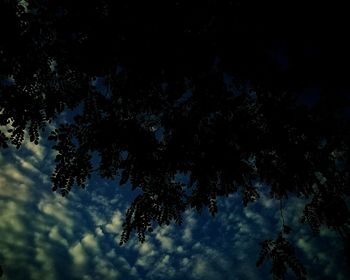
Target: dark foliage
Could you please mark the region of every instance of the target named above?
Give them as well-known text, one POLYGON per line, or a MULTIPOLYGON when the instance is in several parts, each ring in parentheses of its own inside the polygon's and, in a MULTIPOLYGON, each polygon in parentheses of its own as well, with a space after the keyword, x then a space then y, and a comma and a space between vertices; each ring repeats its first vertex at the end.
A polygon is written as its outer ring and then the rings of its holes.
MULTIPOLYGON (((17 1, 2 1, 0 9, 0 124, 0 148, 6 148, 10 143, 19 148, 27 131, 31 142, 38 143, 40 132, 64 110, 75 109, 74 119, 58 126, 50 135, 57 153, 55 170, 51 178, 54 191, 66 196, 75 184, 84 188, 94 169, 105 179, 120 178, 120 185, 130 182, 140 192, 126 213, 121 243, 127 242, 132 231, 136 231, 141 242, 145 240, 145 231, 152 231, 154 224, 181 223, 184 209, 193 208, 199 211, 207 207, 213 216, 217 211, 216 199, 239 191, 244 205, 259 199, 259 192, 254 186, 254 182, 262 182, 268 186, 272 197, 280 200, 292 195, 311 200, 305 207, 302 221, 308 223, 316 234, 323 224, 348 235, 349 210, 346 203, 349 193, 349 99, 346 75, 340 69, 349 62, 346 45, 328 26, 334 26, 341 33, 341 17, 326 26, 312 7, 300 7, 296 4, 253 4, 245 1, 166 1, 138 4, 131 1, 28 0, 26 6, 17 1), (183 174, 190 181, 185 184, 176 179, 183 174), (100 162, 95 166, 91 160, 97 154, 100 162), (318 93, 317 98, 307 96, 313 89, 318 93), (301 10, 306 13, 296 15, 301 10)), ((272 273, 276 279, 281 279, 289 266, 301 280, 306 273, 295 257, 291 246, 281 233, 276 240, 263 241, 260 265, 266 257, 272 258, 272 273)), ((284 225, 284 234, 292 230, 284 225)), ((327 5, 327 14, 333 13, 327 5)))
POLYGON ((256 265, 258 266, 262 265, 267 258, 270 258, 272 262, 272 267, 270 271, 274 280, 278 280, 285 279, 285 275, 287 272, 287 268, 290 268, 294 273, 297 279, 305 279, 306 273, 305 269, 298 259, 296 258, 293 247, 283 235, 281 232, 275 240, 266 240, 260 243, 261 247, 260 255, 256 265))

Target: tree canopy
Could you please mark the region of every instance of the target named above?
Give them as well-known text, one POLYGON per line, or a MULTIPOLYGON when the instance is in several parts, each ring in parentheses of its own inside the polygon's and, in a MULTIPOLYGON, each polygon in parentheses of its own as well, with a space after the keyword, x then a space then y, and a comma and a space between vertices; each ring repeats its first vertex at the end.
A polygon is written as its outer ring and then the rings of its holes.
MULTIPOLYGON (((125 214, 121 244, 127 242, 131 233, 136 231, 141 242, 145 240, 145 234, 155 226, 174 222, 181 225, 183 212, 190 207, 200 211, 206 208, 215 216, 217 198, 238 192, 244 205, 259 199, 259 191, 254 184, 261 181, 275 200, 282 200, 294 195, 306 201, 301 222, 309 224, 315 235, 324 224, 338 231, 348 240, 349 232, 349 212, 347 204, 349 193, 349 97, 345 71, 339 69, 348 62, 347 49, 340 36, 335 35, 332 26, 341 31, 341 20, 325 24, 320 15, 310 16, 311 9, 304 7, 303 14, 298 12, 301 7, 296 4, 253 4, 248 1, 156 1, 140 4, 133 1, 103 1, 29 0, 25 1, 1 1, 0 13, 0 148, 6 148, 12 144, 20 148, 27 130, 31 142, 37 143, 41 132, 64 111, 72 109, 75 117, 53 129, 49 137, 57 151, 56 166, 51 178, 53 190, 66 196, 75 184, 84 188, 93 171, 107 179, 119 178, 121 186, 127 182, 140 192, 125 214), (286 16, 287 9, 293 16, 286 16)), ((284 224, 276 239, 263 241, 258 266, 268 257, 272 258, 272 275, 277 279, 283 278, 288 266, 300 280, 305 277, 305 269, 295 257, 293 248, 287 239, 291 227, 284 224)))

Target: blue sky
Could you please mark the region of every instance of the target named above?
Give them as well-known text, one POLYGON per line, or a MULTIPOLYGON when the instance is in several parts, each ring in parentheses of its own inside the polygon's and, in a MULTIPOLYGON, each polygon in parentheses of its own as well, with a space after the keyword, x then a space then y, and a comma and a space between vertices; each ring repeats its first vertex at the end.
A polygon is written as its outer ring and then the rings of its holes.
MULTIPOLYGON (((54 154, 42 138, 39 145, 27 143, 18 151, 14 149, 3 150, 0 156, 0 261, 5 272, 4 279, 136 279, 270 279, 268 262, 263 268, 256 268, 255 264, 259 250, 258 241, 276 237, 279 226, 279 209, 277 204, 265 196, 258 202, 244 208, 238 196, 233 196, 220 201, 218 214, 214 219, 206 212, 201 215, 191 211, 186 212, 184 216, 184 224, 180 227, 173 225, 157 228, 148 236, 144 244, 139 244, 136 238, 132 238, 127 244, 120 247, 119 243, 123 214, 128 204, 128 185, 120 189, 116 182, 93 179, 85 190, 76 188, 65 198, 51 192, 50 181, 50 174, 53 168, 54 154)), ((319 238, 313 238, 307 226, 294 227, 290 240, 296 245, 298 256, 305 261, 311 279, 347 279, 341 243, 334 233, 324 229, 319 238)), ((297 199, 293 199, 286 204, 285 222, 292 226, 298 222, 303 206, 297 199)))

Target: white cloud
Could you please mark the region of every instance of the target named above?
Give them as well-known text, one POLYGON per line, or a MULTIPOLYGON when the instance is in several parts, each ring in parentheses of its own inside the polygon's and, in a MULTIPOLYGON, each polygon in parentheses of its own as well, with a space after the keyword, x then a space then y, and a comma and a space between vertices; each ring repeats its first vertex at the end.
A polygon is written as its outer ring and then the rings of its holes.
POLYGON ((24 175, 11 165, 9 164, 8 164, 4 166, 3 165, 1 175, 7 177, 7 179, 14 182, 19 184, 23 184, 27 186, 30 186, 34 184, 33 180, 24 175))
POLYGON ((189 227, 185 227, 183 236, 182 237, 185 242, 190 243, 192 240, 192 229, 189 227))
MULTIPOLYGON (((134 237, 124 246, 118 247, 119 236, 122 229, 124 203, 119 193, 104 195, 105 188, 90 188, 86 191, 75 189, 66 199, 50 192, 50 186, 43 182, 43 165, 50 165, 43 162, 49 153, 42 147, 23 148, 23 156, 7 156, 11 159, 7 161, 0 155, 1 167, 0 172, 0 230, 3 236, 0 240, 0 260, 10 279, 126 279, 161 279, 174 277, 188 279, 265 279, 269 268, 255 269, 255 263, 258 252, 258 242, 265 238, 274 238, 276 233, 276 224, 279 220, 279 210, 277 205, 267 198, 243 210, 241 202, 237 197, 233 196, 222 201, 215 219, 189 211, 185 213, 183 227, 172 226, 155 228, 141 246, 134 237), (256 209, 270 209, 268 213, 256 211, 256 209), (59 270, 65 266, 66 274, 59 270)), ((308 232, 308 226, 293 229, 293 237, 298 250, 307 258, 309 264, 315 265, 317 259, 323 269, 315 279, 332 276, 340 268, 337 262, 329 262, 329 258, 336 258, 336 252, 329 254, 329 250, 321 251, 325 244, 335 249, 340 247, 335 238, 329 232, 321 231, 321 244, 301 238, 308 232)), ((286 213, 285 218, 288 223, 297 223, 302 204, 291 199, 292 205, 286 204, 286 213)), ((342 271, 339 271, 338 279, 342 279, 342 271)))
POLYGON ((156 278, 160 279, 164 277, 165 275, 169 278, 171 278, 175 276, 176 274, 176 270, 172 264, 170 255, 166 254, 168 255, 165 255, 160 259, 155 264, 154 268, 150 270, 147 274, 147 277, 150 278, 156 278))
POLYGON ((25 225, 23 222, 24 213, 23 209, 22 209, 18 211, 16 202, 12 201, 7 201, 1 204, 0 220, 1 218, 0 228, 2 233, 7 233, 5 232, 9 230, 16 234, 20 234, 24 232, 26 228, 25 229, 25 225))
POLYGON ((155 262, 155 260, 152 256, 152 258, 148 256, 139 256, 135 264, 136 266, 140 266, 147 270, 151 268, 152 267, 154 262, 155 262))
POLYGON ((113 215, 110 223, 108 223, 105 227, 106 232, 110 233, 119 234, 121 233, 122 227, 122 215, 120 211, 116 211, 113 215))
POLYGON ((104 234, 101 228, 100 227, 96 227, 95 232, 98 237, 103 237, 104 235, 104 234))
POLYGON ((74 235, 74 229, 76 222, 80 220, 74 218, 79 218, 79 213, 72 213, 68 207, 68 203, 67 199, 59 196, 46 195, 39 201, 37 206, 39 210, 47 216, 46 220, 51 220, 56 222, 60 224, 60 226, 65 233, 67 235, 71 237, 74 235))
POLYGON ((68 242, 60 233, 60 228, 56 225, 50 230, 49 234, 49 238, 52 240, 57 242, 61 244, 62 246, 67 247, 69 246, 68 242))
POLYGON ((154 245, 149 242, 145 242, 140 245, 141 244, 136 245, 139 247, 139 253, 142 255, 148 255, 153 254, 154 250, 154 245))
POLYGON ((35 174, 39 174, 42 172, 36 168, 29 160, 26 160, 16 155, 15 154, 14 158, 18 161, 20 166, 27 171, 28 171, 35 174))
POLYGON ((307 254, 308 258, 311 259, 314 257, 313 252, 311 251, 313 251, 310 243, 305 241, 305 239, 303 238, 299 238, 297 242, 297 246, 304 251, 305 254, 307 254))
POLYGON ((182 246, 178 246, 176 249, 176 252, 180 254, 184 253, 185 251, 183 247, 182 246))
POLYGON ((188 257, 184 257, 181 261, 182 268, 189 266, 190 262, 190 259, 188 257))
POLYGON ((142 244, 142 245, 138 243, 134 245, 135 252, 136 251, 138 251, 138 256, 137 260, 135 264, 136 266, 140 266, 148 270, 152 269, 154 265, 159 257, 153 244, 148 241, 147 241, 142 244))
POLYGON ((160 242, 161 246, 162 249, 166 251, 172 251, 174 246, 173 243, 174 243, 172 239, 161 234, 162 233, 157 233, 156 235, 156 239, 160 242))
POLYGON ((40 143, 37 145, 31 142, 25 141, 27 142, 23 143, 23 147, 32 154, 30 157, 30 159, 34 161, 36 163, 42 163, 45 158, 46 154, 46 150, 44 146, 41 144, 40 143))
MULTIPOLYGON (((38 246, 36 247, 35 252, 35 257, 36 261, 40 264, 41 275, 47 275, 47 279, 53 280, 58 279, 58 276, 56 272, 56 269, 50 246, 44 243, 44 247, 43 244, 37 241, 38 246)), ((32 277, 37 274, 39 274, 36 276, 40 278, 39 273, 35 273, 32 277)))
MULTIPOLYGON (((109 219, 108 215, 102 211, 100 209, 98 206, 94 206, 92 205, 89 209, 89 214, 95 225, 100 227, 105 225, 108 223, 108 219, 109 219)), ((104 206, 107 207, 107 206, 108 205, 104 206)))
POLYGON ((96 240, 94 235, 90 233, 86 233, 81 242, 83 242, 82 243, 86 249, 92 252, 92 254, 99 254, 100 252, 99 244, 98 244, 97 240, 96 240))
POLYGON ((251 220, 246 222, 250 224, 252 223, 256 224, 260 229, 264 228, 266 224, 264 219, 262 215, 257 213, 248 207, 244 209, 244 214, 247 219, 251 220))
POLYGON ((194 211, 186 211, 185 214, 185 227, 183 231, 182 239, 187 243, 193 242, 192 241, 192 232, 196 226, 196 220, 194 217, 194 211))
POLYGON ((115 280, 119 279, 120 274, 117 270, 111 263, 100 256, 96 256, 94 259, 95 263, 95 271, 98 276, 98 279, 115 280))
POLYGON ((212 268, 212 267, 208 261, 201 256, 197 255, 192 260, 194 263, 192 270, 192 276, 196 279, 221 279, 220 274, 219 272, 212 268))
POLYGON ((77 268, 80 270, 84 269, 87 264, 88 260, 88 256, 83 246, 80 242, 76 243, 76 244, 69 248, 69 252, 71 255, 73 259, 73 262, 76 268, 77 268))

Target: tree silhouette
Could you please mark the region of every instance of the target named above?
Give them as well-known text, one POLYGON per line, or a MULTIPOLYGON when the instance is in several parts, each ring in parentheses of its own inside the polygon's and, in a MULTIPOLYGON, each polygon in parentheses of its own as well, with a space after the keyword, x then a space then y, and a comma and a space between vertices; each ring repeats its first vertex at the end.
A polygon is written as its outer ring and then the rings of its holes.
MULTIPOLYGON (((206 208, 215 216, 217 198, 237 192, 241 194, 244 206, 259 199, 259 190, 254 187, 256 182, 262 182, 269 189, 271 197, 281 201, 293 195, 312 201, 305 206, 302 222, 308 223, 315 235, 323 224, 338 231, 348 240, 349 233, 349 213, 346 201, 349 195, 349 99, 343 73, 339 70, 341 62, 347 64, 346 47, 335 48, 331 39, 325 42, 315 29, 320 22, 316 17, 309 23, 308 7, 304 7, 305 14, 299 15, 297 23, 282 10, 298 11, 299 6, 280 6, 280 13, 271 13, 269 4, 253 5, 247 1, 168 1, 139 4, 128 1, 123 2, 108 1, 29 0, 25 1, 3 1, 0 10, 0 91, 0 147, 5 148, 11 143, 19 149, 27 129, 31 142, 38 143, 40 132, 64 110, 75 110, 74 119, 60 125, 51 132, 49 139, 55 142, 53 147, 57 152, 55 170, 51 177, 53 189, 66 196, 75 184, 84 188, 93 171, 107 179, 120 178, 120 186, 128 182, 140 192, 125 214, 121 244, 127 242, 132 231, 136 231, 141 242, 145 240, 145 233, 157 225, 174 223, 181 224, 183 212, 190 207, 200 211, 206 208), (310 98, 305 88, 317 89, 317 98, 310 98), (301 32, 309 32, 308 37, 302 39, 301 32), (188 178, 188 182, 184 183, 180 176, 188 178), (92 161, 96 154, 99 162, 92 161)), ((298 278, 303 280, 305 272, 286 236, 291 229, 286 224, 276 239, 263 241, 259 266, 268 257, 272 258, 271 272, 275 279, 281 279, 289 266, 298 278)))

